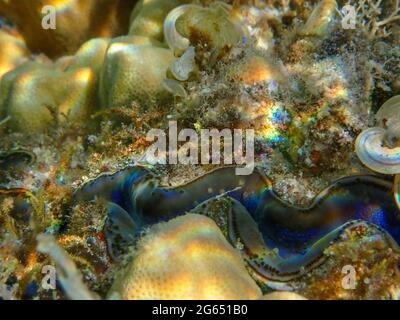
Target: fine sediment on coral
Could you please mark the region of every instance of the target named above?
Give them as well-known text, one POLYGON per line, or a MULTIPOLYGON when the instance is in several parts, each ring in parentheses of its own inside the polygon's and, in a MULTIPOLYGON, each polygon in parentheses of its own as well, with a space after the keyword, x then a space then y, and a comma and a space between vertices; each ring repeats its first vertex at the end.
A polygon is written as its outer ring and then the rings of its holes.
POLYGON ((230 246, 215 223, 211 219, 197 215, 186 215, 163 224, 157 225, 150 230, 140 243, 133 261, 122 274, 118 276, 110 292, 111 295, 117 294, 123 299, 192 299, 196 300, 209 299, 255 299, 260 295, 261 291, 247 273, 240 255, 230 246))

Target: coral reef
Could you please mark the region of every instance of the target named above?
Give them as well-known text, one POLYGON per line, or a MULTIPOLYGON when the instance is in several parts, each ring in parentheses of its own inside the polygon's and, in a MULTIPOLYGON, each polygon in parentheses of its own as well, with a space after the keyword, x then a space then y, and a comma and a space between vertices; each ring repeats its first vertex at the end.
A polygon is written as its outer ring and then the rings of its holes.
POLYGON ((215 1, 211 0, 62 0, 0 0, 0 299, 188 299, 399 299, 400 189, 399 154, 400 34, 400 0, 215 1), (170 121, 176 121, 179 129, 189 129, 198 134, 204 129, 254 130, 254 172, 247 176, 235 176, 235 167, 224 163, 227 141, 220 141, 221 164, 155 164, 144 154, 151 143, 146 134, 153 128, 166 132, 170 121), (41 284, 45 266, 54 266, 61 275, 55 290, 45 290, 41 284), (344 5, 354 6, 355 29, 344 28, 344 5), (346 289, 344 267, 355 270, 355 288, 346 289), (49 19, 54 8, 56 28, 42 28, 43 19, 49 19))

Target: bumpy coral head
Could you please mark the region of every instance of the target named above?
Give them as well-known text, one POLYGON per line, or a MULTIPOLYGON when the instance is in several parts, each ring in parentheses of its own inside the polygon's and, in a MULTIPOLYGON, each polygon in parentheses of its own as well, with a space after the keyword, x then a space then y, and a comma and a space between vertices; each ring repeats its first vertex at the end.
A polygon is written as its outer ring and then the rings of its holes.
POLYGON ((137 256, 125 272, 118 277, 110 292, 111 295, 116 293, 124 299, 255 299, 261 295, 261 291, 247 273, 240 255, 231 247, 215 223, 210 219, 200 215, 189 214, 170 221, 165 224, 156 225, 142 241, 137 256))
POLYGON ((65 0, 61 1, 57 0, 20 0, 16 1, 0 1, 0 14, 13 22, 20 30, 29 48, 35 52, 42 52, 51 57, 57 57, 66 54, 72 54, 86 41, 93 37, 103 37, 120 35, 128 31, 129 18, 129 14, 134 5, 134 1, 122 0, 86 0, 82 1, 70 0, 65 0))

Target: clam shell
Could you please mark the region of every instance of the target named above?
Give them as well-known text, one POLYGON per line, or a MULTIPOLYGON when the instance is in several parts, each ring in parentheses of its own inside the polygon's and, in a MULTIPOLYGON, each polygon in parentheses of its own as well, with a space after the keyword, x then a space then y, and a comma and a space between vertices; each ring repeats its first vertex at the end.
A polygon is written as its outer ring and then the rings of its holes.
POLYGON ((300 31, 301 35, 310 36, 326 36, 328 32, 337 12, 337 2, 334 0, 322 0, 314 9, 308 19, 304 27, 300 31))
POLYGON ((291 287, 291 282, 302 277, 308 272, 324 263, 330 256, 324 252, 335 242, 340 239, 346 230, 374 230, 384 235, 393 250, 399 251, 400 227, 398 220, 400 212, 393 197, 393 183, 389 180, 374 176, 349 176, 336 181, 316 196, 309 208, 299 208, 284 202, 275 194, 271 180, 258 170, 247 176, 235 176, 236 167, 232 166, 217 169, 177 187, 168 187, 160 185, 158 179, 149 171, 142 167, 130 167, 111 175, 105 175, 85 185, 75 193, 74 200, 89 200, 98 197, 114 202, 109 207, 108 217, 110 223, 106 236, 110 252, 114 259, 118 257, 121 239, 128 241, 131 233, 138 233, 142 226, 151 225, 190 213, 210 215, 214 211, 218 217, 227 216, 226 234, 232 245, 240 247, 252 275, 256 279, 272 288, 286 290, 291 287))
POLYGON ((223 54, 227 49, 239 43, 244 35, 239 23, 234 23, 227 14, 225 9, 220 7, 215 8, 196 8, 186 12, 176 20, 176 31, 182 36, 188 38, 191 44, 195 46, 199 45, 207 48, 207 50, 216 50, 219 54, 223 54))
POLYGON ((392 125, 387 129, 385 133, 384 140, 385 145, 389 147, 389 148, 393 148, 400 147, 400 121, 398 121, 390 124, 392 125))
POLYGON ((170 69, 172 73, 175 78, 176 79, 180 81, 184 81, 188 80, 190 75, 194 70, 196 65, 195 64, 195 48, 191 45, 185 52, 182 56, 174 61, 173 62, 170 68, 170 69))
POLYGON ((378 111, 375 116, 377 123, 378 126, 385 128, 387 128, 391 126, 395 123, 396 123, 400 122, 400 95, 398 95, 391 98, 384 103, 378 111))
POLYGON ((400 148, 389 148, 384 145, 384 139, 386 130, 381 128, 371 128, 362 132, 358 137, 356 141, 356 152, 361 162, 370 169, 376 172, 384 174, 396 174, 400 173, 400 148))
POLYGON ((169 13, 164 22, 164 36, 169 48, 175 52, 180 52, 184 51, 188 48, 190 44, 189 40, 178 33, 175 25, 178 18, 189 10, 196 8, 201 8, 200 6, 194 5, 183 5, 176 8, 169 13))
POLYGON ((165 79, 163 83, 164 88, 174 95, 174 97, 181 97, 185 98, 187 97, 187 93, 184 87, 177 81, 173 79, 165 79))

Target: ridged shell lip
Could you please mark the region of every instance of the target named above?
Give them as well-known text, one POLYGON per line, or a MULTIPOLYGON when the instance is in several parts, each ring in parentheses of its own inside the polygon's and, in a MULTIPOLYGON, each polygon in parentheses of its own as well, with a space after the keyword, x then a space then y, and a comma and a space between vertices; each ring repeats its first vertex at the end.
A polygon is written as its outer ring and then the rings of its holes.
POLYGON ((371 128, 362 132, 358 137, 356 141, 356 152, 361 162, 370 169, 376 172, 384 174, 400 174, 400 148, 389 148, 384 145, 384 139, 385 129, 381 128, 371 128))
POLYGON ((194 5, 182 5, 172 10, 167 16, 164 23, 164 36, 169 48, 175 52, 183 52, 189 47, 190 43, 188 39, 180 35, 176 29, 175 24, 178 18, 183 15, 187 11, 194 8, 201 8, 200 6, 194 5))

